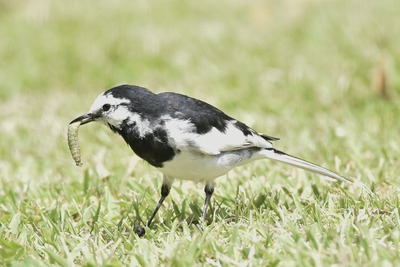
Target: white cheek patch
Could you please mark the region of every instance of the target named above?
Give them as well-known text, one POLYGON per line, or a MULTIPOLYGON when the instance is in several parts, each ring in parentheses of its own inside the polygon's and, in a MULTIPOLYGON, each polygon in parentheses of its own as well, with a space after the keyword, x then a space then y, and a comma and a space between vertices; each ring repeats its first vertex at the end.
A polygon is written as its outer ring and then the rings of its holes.
POLYGON ((124 120, 129 119, 132 115, 128 108, 122 104, 131 103, 128 99, 119 98, 115 98, 110 95, 105 95, 102 93, 97 97, 92 106, 89 113, 97 114, 101 113, 104 115, 98 120, 101 122, 112 125, 118 128, 120 127, 124 120), (111 108, 109 112, 103 113, 102 108, 104 104, 110 104, 111 108))
POLYGON ((134 121, 134 115, 139 115, 137 114, 132 114, 128 109, 126 106, 116 106, 116 109, 104 114, 104 119, 110 124, 114 126, 119 128, 126 119, 128 119, 128 122, 134 121))

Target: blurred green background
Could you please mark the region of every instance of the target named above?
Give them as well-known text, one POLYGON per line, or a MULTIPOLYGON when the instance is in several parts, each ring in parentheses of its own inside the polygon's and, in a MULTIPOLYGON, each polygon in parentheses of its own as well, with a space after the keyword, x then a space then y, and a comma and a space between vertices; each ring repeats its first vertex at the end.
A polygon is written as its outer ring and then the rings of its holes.
MULTIPOLYGON (((186 94, 209 102, 261 132, 282 138, 275 146, 290 153, 313 161, 361 181, 378 192, 382 203, 370 208, 392 211, 398 208, 399 165, 400 99, 400 2, 396 0, 375 1, 366 0, 225 1, 71 1, 67 2, 44 0, 13 1, 0 0, 0 238, 4 247, 10 246, 10 253, 4 251, 2 264, 28 258, 61 264, 84 264, 92 262, 89 256, 72 256, 62 249, 77 247, 73 238, 64 244, 55 242, 59 234, 50 234, 54 250, 61 255, 58 260, 47 246, 39 229, 49 223, 45 218, 51 218, 56 226, 64 223, 55 214, 65 210, 74 215, 81 206, 88 209, 89 218, 95 216, 98 202, 89 200, 92 195, 100 202, 104 200, 104 190, 110 190, 108 204, 125 200, 127 207, 138 191, 144 194, 150 210, 158 197, 160 174, 145 163, 137 161, 121 139, 100 125, 81 127, 80 134, 84 169, 74 167, 66 143, 66 129, 69 122, 89 109, 96 96, 110 87, 126 83, 144 86, 155 92, 172 91, 186 94)), ((268 184, 265 193, 281 184, 295 190, 299 182, 311 189, 308 179, 287 181, 288 176, 305 176, 291 168, 262 161, 235 171, 227 178, 220 178, 215 202, 224 203, 223 199, 237 196, 238 184, 252 194, 257 194, 259 188, 268 184), (250 183, 245 177, 253 177, 250 183)), ((285 253, 280 244, 276 243, 253 262, 246 253, 236 257, 235 263, 296 263, 302 256, 307 264, 318 264, 311 255, 285 253), (273 251, 282 251, 272 257, 273 251)), ((203 194, 201 187, 187 183, 176 183, 185 187, 173 195, 164 208, 173 209, 171 202, 194 201, 201 207, 203 194)), ((383 257, 391 264, 399 263, 398 254, 391 250, 386 254, 375 248, 376 257, 361 258, 361 263, 349 256, 351 263, 375 264, 383 257)), ((205 262, 206 244, 191 263, 175 250, 151 263, 167 264, 169 256, 182 260, 182 265, 205 262)), ((99 210, 104 223, 118 223, 127 208, 119 204, 112 216, 103 208, 99 210)), ((132 250, 141 250, 135 244, 125 260, 104 251, 103 262, 127 263, 132 250)), ((77 222, 68 232, 79 226, 86 234, 91 228, 71 214, 71 222, 77 222)), ((321 257, 324 264, 341 263, 341 259, 329 256, 332 252, 326 251, 326 255, 321 257)), ((393 225, 383 232, 388 234, 397 227, 392 213, 393 225)), ((213 254, 215 261, 226 264, 230 262, 213 254)), ((145 256, 141 263, 151 264, 145 256)), ((142 207, 141 215, 150 213, 142 207)), ((322 190, 330 190, 327 182, 322 190)), ((158 243, 148 246, 164 247, 158 243)), ((221 237, 217 231, 215 238, 221 237)))

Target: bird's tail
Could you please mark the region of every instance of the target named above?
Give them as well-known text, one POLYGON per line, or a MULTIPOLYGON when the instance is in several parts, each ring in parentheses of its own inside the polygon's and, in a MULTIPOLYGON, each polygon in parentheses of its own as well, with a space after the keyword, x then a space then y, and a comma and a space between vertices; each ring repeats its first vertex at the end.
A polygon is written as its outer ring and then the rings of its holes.
POLYGON ((296 167, 301 168, 305 170, 310 171, 321 176, 326 179, 331 180, 341 181, 349 183, 353 183, 352 179, 344 177, 336 173, 322 167, 314 164, 293 156, 287 154, 283 152, 273 148, 269 148, 267 149, 263 149, 260 153, 267 158, 270 159, 288 164, 292 165, 296 167))

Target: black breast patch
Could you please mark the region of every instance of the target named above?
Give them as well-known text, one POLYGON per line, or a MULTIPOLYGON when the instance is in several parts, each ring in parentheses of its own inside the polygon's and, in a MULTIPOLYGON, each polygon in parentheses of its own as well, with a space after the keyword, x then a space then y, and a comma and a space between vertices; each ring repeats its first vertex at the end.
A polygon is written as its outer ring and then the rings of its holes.
POLYGON ((154 166, 159 168, 163 167, 163 163, 173 159, 176 153, 172 147, 168 143, 168 137, 167 132, 163 129, 159 127, 152 132, 148 133, 142 137, 141 137, 135 129, 135 127, 129 126, 117 131, 124 139, 134 152, 140 157, 145 160, 150 164, 154 166))

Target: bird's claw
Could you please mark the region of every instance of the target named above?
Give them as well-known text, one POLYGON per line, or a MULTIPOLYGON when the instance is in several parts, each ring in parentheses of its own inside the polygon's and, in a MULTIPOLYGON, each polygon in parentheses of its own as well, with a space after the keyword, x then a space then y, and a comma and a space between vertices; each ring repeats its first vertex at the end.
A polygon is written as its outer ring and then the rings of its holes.
POLYGON ((140 226, 137 226, 135 230, 135 235, 136 233, 139 237, 143 237, 144 236, 146 231, 145 231, 144 227, 143 227, 139 225, 140 226))

